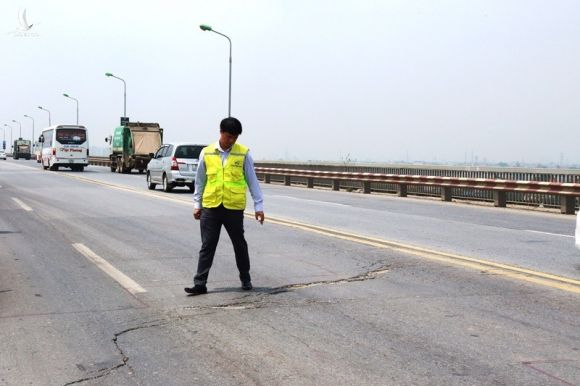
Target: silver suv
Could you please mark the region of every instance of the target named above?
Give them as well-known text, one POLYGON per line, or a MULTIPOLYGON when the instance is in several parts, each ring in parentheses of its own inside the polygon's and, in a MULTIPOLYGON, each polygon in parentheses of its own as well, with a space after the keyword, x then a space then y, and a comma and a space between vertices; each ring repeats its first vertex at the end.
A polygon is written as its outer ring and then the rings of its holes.
POLYGON ((151 160, 147 166, 147 185, 149 189, 154 190, 157 184, 161 184, 165 192, 170 192, 175 186, 187 186, 193 193, 196 170, 199 160, 199 156, 201 151, 206 145, 186 143, 175 143, 173 144, 165 144, 154 153, 151 160))

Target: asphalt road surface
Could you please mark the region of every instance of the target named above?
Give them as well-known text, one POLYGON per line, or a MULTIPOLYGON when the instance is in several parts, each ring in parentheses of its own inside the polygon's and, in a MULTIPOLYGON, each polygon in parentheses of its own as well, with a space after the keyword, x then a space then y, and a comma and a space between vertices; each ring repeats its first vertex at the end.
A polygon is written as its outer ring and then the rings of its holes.
POLYGON ((245 222, 252 263, 253 291, 241 291, 230 241, 224 231, 208 283, 208 295, 187 297, 182 288, 191 285, 200 244, 199 223, 193 220, 191 195, 186 188, 169 193, 146 190, 144 175, 110 173, 107 168, 90 166, 84 172, 44 171, 33 161, 0 161, 0 385, 309 385, 579 385, 580 379, 580 252, 573 248, 574 216, 377 195, 367 195, 264 184, 266 222, 261 227, 250 215, 245 222))

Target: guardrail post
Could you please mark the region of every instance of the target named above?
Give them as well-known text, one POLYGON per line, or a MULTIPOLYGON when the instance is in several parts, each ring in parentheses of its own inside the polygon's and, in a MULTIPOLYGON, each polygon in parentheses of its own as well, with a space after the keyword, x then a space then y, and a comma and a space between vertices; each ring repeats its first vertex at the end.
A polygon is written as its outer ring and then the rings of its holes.
POLYGON ((310 177, 308 178, 307 179, 307 188, 313 188, 314 186, 314 178, 310 177))
POLYGON ((271 175, 267 174, 265 174, 264 177, 264 182, 268 184, 271 182, 271 175))
POLYGON ((284 176, 284 185, 286 186, 290 186, 291 184, 291 176, 284 176))
POLYGON ((371 192, 370 181, 363 181, 363 193, 366 194, 370 194, 371 192))
POLYGON ((441 200, 444 201, 452 201, 452 189, 449 187, 441 187, 441 200))
POLYGON ((575 205, 576 197, 572 196, 566 196, 562 195, 561 197, 560 195, 560 205, 561 213, 564 214, 574 214, 575 212, 575 205))
POLYGON ((496 207, 506 207, 506 192, 504 191, 493 191, 493 195, 494 205, 496 207))
POLYGON ((332 190, 335 191, 339 191, 340 189, 340 180, 332 180, 332 190))
POLYGON ((401 184, 397 186, 397 195, 400 197, 407 197, 407 185, 405 184, 401 184))

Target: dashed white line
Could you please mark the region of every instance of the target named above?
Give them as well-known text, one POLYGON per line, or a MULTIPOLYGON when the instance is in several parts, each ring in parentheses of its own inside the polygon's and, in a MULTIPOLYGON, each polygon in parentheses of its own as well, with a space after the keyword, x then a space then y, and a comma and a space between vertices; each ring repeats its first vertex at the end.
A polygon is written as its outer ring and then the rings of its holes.
POLYGON ((23 210, 28 211, 33 211, 33 209, 17 198, 13 197, 12 196, 12 200, 14 200, 23 210))
POLYGON ((555 233, 546 232, 533 230, 526 230, 524 231, 529 232, 543 234, 553 236, 562 237, 573 238, 576 236, 572 235, 567 235, 555 233))
POLYGON ((81 243, 71 244, 77 251, 90 260, 99 268, 120 284, 124 288, 132 294, 148 292, 132 279, 120 271, 103 258, 99 256, 90 249, 81 243))

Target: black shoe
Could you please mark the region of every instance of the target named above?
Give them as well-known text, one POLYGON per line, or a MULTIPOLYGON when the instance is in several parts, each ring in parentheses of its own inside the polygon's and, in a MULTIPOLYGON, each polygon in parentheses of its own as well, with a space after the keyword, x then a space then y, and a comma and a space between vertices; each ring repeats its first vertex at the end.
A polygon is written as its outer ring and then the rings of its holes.
POLYGON ((184 290, 187 293, 191 295, 199 295, 206 294, 207 292, 207 287, 204 285, 196 285, 193 287, 185 287, 184 290))
POLYGON ((246 282, 242 282, 242 289, 248 291, 253 289, 253 287, 251 281, 244 281, 246 282))

